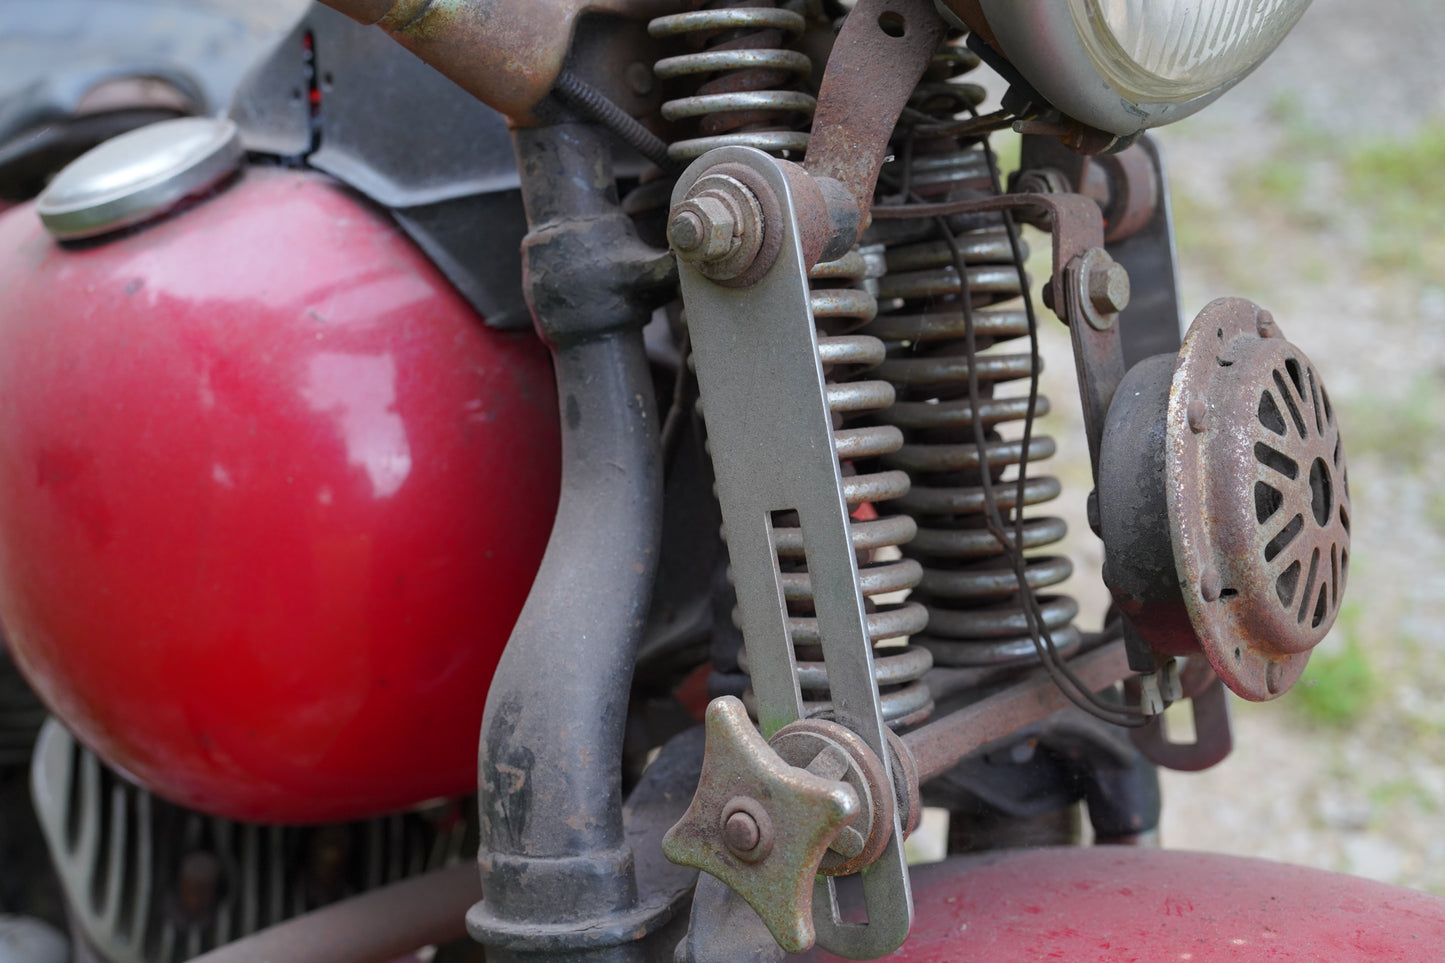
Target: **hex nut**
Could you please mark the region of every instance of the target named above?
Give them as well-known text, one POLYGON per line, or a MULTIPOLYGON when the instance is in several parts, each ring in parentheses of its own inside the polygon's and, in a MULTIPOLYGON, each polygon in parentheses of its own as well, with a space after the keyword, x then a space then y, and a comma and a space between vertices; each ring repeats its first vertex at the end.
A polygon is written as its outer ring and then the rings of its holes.
POLYGON ((728 197, 718 192, 705 192, 680 204, 673 212, 668 228, 668 240, 678 255, 693 262, 715 262, 727 257, 736 246, 740 225, 728 197))
POLYGON ((727 282, 742 275, 756 262, 763 245, 765 227, 762 206, 758 198, 748 186, 728 174, 707 173, 697 181, 684 199, 674 207, 670 215, 667 233, 669 242, 678 257, 691 264, 703 275, 715 281, 727 282))
POLYGON ((1111 260, 1106 263, 1097 264, 1088 271, 1087 286, 1089 296, 1094 309, 1104 314, 1116 314, 1127 308, 1131 296, 1130 280, 1127 272, 1122 265, 1111 260))

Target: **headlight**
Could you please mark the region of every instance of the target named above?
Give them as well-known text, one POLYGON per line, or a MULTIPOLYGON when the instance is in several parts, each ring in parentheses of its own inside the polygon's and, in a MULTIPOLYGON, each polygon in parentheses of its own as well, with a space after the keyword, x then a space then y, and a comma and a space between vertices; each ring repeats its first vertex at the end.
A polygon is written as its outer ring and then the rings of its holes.
POLYGON ((1243 78, 1269 55, 1301 16, 1311 0, 1066 0, 982 0, 981 7, 1005 55, 1040 94, 1070 117, 1123 136, 1180 119, 1202 108, 1243 78))

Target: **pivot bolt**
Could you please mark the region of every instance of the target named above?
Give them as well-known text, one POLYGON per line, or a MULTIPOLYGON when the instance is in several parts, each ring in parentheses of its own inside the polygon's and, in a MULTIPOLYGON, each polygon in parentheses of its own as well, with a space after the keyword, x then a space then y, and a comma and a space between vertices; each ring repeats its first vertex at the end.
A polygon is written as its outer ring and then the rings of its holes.
POLYGON ((681 257, 693 262, 716 262, 728 256, 736 244, 735 238, 739 231, 738 219, 726 197, 719 192, 707 191, 682 203, 674 210, 667 232, 669 243, 681 257))
POLYGON ((1087 290, 1091 303, 1095 310, 1103 314, 1115 314, 1124 310, 1129 305, 1131 290, 1127 271, 1117 262, 1110 260, 1105 263, 1096 264, 1088 271, 1087 290))
POLYGON ((697 180, 684 198, 673 207, 668 219, 667 236, 674 253, 704 277, 731 286, 753 283, 771 264, 776 254, 759 259, 766 233, 763 204, 758 193, 744 181, 753 175, 739 165, 726 163, 716 166, 697 180))

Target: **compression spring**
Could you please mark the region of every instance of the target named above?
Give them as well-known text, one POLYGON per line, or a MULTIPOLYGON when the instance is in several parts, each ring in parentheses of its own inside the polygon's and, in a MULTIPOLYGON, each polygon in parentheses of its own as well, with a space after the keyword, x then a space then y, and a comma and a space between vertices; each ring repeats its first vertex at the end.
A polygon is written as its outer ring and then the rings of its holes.
MULTIPOLYGON (((900 450, 904 435, 893 426, 857 426, 858 417, 887 407, 895 399, 890 384, 876 380, 853 380, 885 359, 882 341, 856 332, 875 317, 878 302, 862 282, 881 271, 881 250, 869 260, 856 248, 839 259, 817 265, 810 271, 811 310, 819 332, 819 356, 826 375, 828 404, 835 422, 835 447, 842 466, 854 548, 859 554, 860 587, 867 601, 866 628, 875 650, 874 667, 883 718, 897 728, 925 720, 934 705, 922 677, 932 664, 930 653, 916 646, 889 644, 924 629, 928 611, 920 604, 887 598, 914 588, 923 574, 918 562, 899 557, 898 547, 914 535, 917 526, 904 514, 881 519, 864 507, 900 497, 908 492, 908 474, 892 468, 860 475, 851 469, 854 459, 874 459, 900 450)), ((659 61, 654 69, 660 78, 707 77, 694 95, 668 101, 661 110, 670 122, 697 118, 699 136, 670 145, 669 157, 684 162, 718 146, 742 144, 777 154, 806 151, 808 132, 790 129, 790 123, 811 118, 816 101, 810 94, 782 87, 808 81, 812 66, 805 54, 781 48, 783 41, 801 35, 808 24, 800 14, 777 9, 767 0, 659 18, 648 26, 655 38, 695 34, 706 37, 704 50, 659 61)), ((797 677, 807 713, 826 709, 829 694, 811 585, 796 515, 780 515, 774 519, 774 539, 796 655, 797 677)))
MULTIPOLYGON (((999 427, 1028 417, 1028 397, 1006 397, 998 390, 1010 382, 1029 379, 1040 360, 1028 353, 967 355, 962 298, 969 297, 977 351, 1027 335, 1029 321, 1016 300, 1021 293, 1020 274, 1006 230, 996 216, 951 218, 947 223, 954 245, 934 219, 878 224, 872 236, 887 243, 887 272, 879 282, 880 316, 868 329, 887 343, 887 359, 875 371, 895 388, 897 401, 881 415, 881 422, 901 429, 905 440, 898 451, 881 457, 881 466, 908 471, 914 482, 909 492, 883 509, 903 512, 918 523, 918 534, 902 551, 922 564, 923 575, 914 595, 928 607, 928 632, 913 638, 943 666, 991 669, 1034 663, 1038 656, 1016 573, 986 522, 982 471, 989 471, 997 508, 1011 533, 1014 513, 1057 497, 1062 489, 1056 478, 1029 473, 1021 506, 1014 483, 1003 483, 1005 471, 1052 456, 1054 440, 1034 433, 1025 452, 1020 440, 1004 438, 999 427), (970 368, 976 372, 979 391, 977 412, 968 397, 970 368), (986 432, 982 452, 976 444, 974 418, 986 432), (966 277, 958 277, 954 246, 966 277)), ((897 159, 885 168, 882 191, 892 188, 917 199, 959 199, 993 193, 987 157, 979 144, 966 145, 952 137, 894 146, 897 159)), ((1079 606, 1065 595, 1036 595, 1043 624, 1062 653, 1076 648, 1081 638, 1072 625, 1079 606)), ((1068 558, 1056 555, 1029 555, 1025 560, 1026 591, 1037 593, 1063 582, 1073 571, 1068 558)), ((1062 541, 1067 529, 1061 518, 1025 518, 1021 550, 1041 548, 1062 541)), ((944 62, 950 72, 968 64, 952 52, 944 62)), ((1037 398, 1035 415, 1048 412, 1047 399, 1037 398)), ((919 88, 938 99, 940 86, 919 88)))
POLYGON ((719 146, 750 146, 773 153, 805 151, 809 135, 795 128, 809 120, 817 103, 812 95, 794 88, 810 79, 812 65, 806 54, 783 47, 784 41, 801 35, 807 22, 799 13, 774 8, 772 0, 742 0, 729 6, 655 18, 649 24, 649 33, 658 39, 697 35, 702 49, 658 61, 654 66, 655 75, 666 82, 679 78, 705 78, 693 94, 664 102, 661 115, 670 122, 696 121, 696 135, 670 143, 667 154, 674 161, 687 162, 719 146))
MULTIPOLYGON (((844 497, 850 511, 853 546, 859 554, 860 587, 867 600, 866 628, 874 648, 874 668, 883 719, 896 728, 920 723, 934 707, 927 687, 920 679, 933 663, 927 650, 911 645, 899 645, 892 642, 924 630, 928 611, 916 601, 897 601, 897 594, 916 588, 924 572, 917 561, 900 557, 897 548, 912 539, 918 528, 909 516, 859 517, 870 507, 905 496, 910 488, 907 474, 895 468, 856 474, 851 464, 899 452, 904 442, 903 433, 892 425, 852 425, 859 417, 885 409, 894 401, 894 389, 885 381, 866 378, 866 372, 884 360, 886 348, 880 339, 856 331, 874 319, 876 298, 858 286, 868 272, 865 255, 856 248, 838 260, 817 265, 810 271, 812 312, 819 331, 819 353, 827 378, 827 400, 835 421, 835 449, 842 464, 844 497)), ((828 695, 816 617, 812 617, 812 592, 803 557, 802 530, 780 518, 773 529, 785 596, 790 606, 790 629, 796 652, 799 683, 809 712, 823 708, 828 695)))

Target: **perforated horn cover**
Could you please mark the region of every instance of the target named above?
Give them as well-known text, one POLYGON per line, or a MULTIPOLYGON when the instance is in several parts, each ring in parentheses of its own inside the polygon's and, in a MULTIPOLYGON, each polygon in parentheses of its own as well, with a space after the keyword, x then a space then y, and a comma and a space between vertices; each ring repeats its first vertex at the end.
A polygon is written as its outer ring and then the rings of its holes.
POLYGON ((1230 688, 1247 698, 1262 700, 1282 694, 1300 677, 1310 649, 1326 635, 1339 609, 1348 567, 1350 510, 1347 473, 1338 424, 1322 380, 1303 352, 1285 339, 1271 316, 1244 299, 1220 299, 1207 306, 1189 329, 1173 379, 1168 412, 1167 499, 1185 602, 1209 660, 1230 688))
POLYGON ((1225 683, 1240 696, 1257 701, 1278 697, 1299 679, 1311 649, 1326 635, 1339 610, 1348 569, 1350 508, 1346 467, 1337 421, 1321 378, 1302 350, 1285 340, 1270 314, 1244 299, 1221 299, 1208 305, 1190 327, 1175 364, 1166 355, 1146 360, 1130 371, 1116 395, 1106 427, 1100 470, 1100 523, 1106 551, 1105 579, 1126 616, 1155 650, 1174 655, 1202 650, 1225 683))

